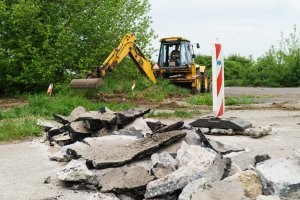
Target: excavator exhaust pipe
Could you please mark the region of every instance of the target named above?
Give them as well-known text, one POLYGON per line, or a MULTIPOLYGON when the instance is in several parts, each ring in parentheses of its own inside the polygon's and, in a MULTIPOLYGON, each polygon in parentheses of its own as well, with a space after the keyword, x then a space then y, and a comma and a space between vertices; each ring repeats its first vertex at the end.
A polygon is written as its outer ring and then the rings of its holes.
POLYGON ((73 79, 70 84, 70 87, 73 89, 91 89, 96 88, 103 84, 103 79, 101 78, 91 78, 87 79, 73 79))

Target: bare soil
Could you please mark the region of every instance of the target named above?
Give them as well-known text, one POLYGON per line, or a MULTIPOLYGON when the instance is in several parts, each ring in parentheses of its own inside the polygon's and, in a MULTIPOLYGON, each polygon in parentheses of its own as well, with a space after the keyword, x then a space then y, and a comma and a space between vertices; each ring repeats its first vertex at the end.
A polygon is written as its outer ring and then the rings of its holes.
MULTIPOLYGON (((263 126, 267 125, 271 126, 273 130, 272 134, 259 139, 255 139, 245 136, 207 136, 210 138, 232 146, 243 147, 250 150, 254 150, 268 154, 272 157, 278 158, 288 156, 300 151, 300 110, 298 110, 300 98, 300 88, 226 88, 225 95, 252 95, 261 100, 257 105, 250 107, 226 107, 225 117, 240 117, 253 123, 254 126, 263 126), (284 107, 287 105, 291 106, 288 108, 284 107)), ((0 144, 0 200, 21 199, 45 199, 49 198, 66 199, 82 199, 87 198, 94 193, 79 191, 73 191, 62 187, 55 174, 64 163, 49 161, 48 156, 48 146, 42 142, 42 138, 36 138, 36 139, 15 144, 0 144), (44 180, 50 176, 51 178, 50 183, 45 185, 44 180)), ((0 101, 1 105, 0 109, 15 105, 24 103, 23 101, 5 99, 0 101)), ((167 122, 173 122, 176 120, 168 119, 167 122)), ((184 121, 188 123, 194 120, 194 119, 184 121)), ((172 104, 169 109, 173 108, 172 104)))
POLYGON ((0 111, 10 108, 18 106, 25 105, 26 103, 25 101, 21 99, 7 98, 4 98, 0 99, 0 111))

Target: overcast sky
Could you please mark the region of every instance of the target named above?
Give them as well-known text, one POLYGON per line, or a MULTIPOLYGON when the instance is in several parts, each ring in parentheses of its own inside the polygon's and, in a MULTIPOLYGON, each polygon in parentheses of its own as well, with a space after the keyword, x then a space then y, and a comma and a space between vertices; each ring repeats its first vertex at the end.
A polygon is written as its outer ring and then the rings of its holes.
MULTIPOLYGON (((222 44, 226 55, 237 53, 244 56, 252 55, 256 58, 264 54, 269 49, 272 44, 277 45, 282 31, 286 36, 293 31, 294 23, 300 29, 300 0, 204 0, 149 0, 151 7, 150 16, 152 16, 153 25, 152 26, 159 38, 173 36, 182 36, 187 38, 194 42, 199 42, 201 47, 195 53, 210 54, 213 45, 217 37, 222 44)), ((160 47, 157 41, 152 43, 157 50, 160 47)))

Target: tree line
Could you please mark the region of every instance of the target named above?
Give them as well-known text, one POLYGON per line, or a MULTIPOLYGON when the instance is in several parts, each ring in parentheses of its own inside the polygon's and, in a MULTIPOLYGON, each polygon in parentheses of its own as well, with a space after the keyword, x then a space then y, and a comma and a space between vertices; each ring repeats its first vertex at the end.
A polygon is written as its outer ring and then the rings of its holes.
MULTIPOLYGON (((138 44, 145 52, 151 52, 150 41, 156 37, 151 26, 151 18, 148 14, 151 6, 147 0, 66 0, 62 1, 26 0, 0 0, 0 95, 13 93, 17 91, 26 92, 45 90, 50 83, 68 83, 73 77, 81 77, 94 67, 99 65, 119 42, 123 35, 129 32, 136 33, 138 40, 138 44)), ((295 26, 293 32, 286 38, 282 36, 278 47, 272 46, 270 50, 256 60, 251 57, 241 56, 237 54, 226 57, 225 62, 225 78, 227 86, 269 86, 273 87, 282 86, 300 86, 300 51, 299 32, 295 26)), ((198 55, 195 62, 211 67, 211 57, 206 55, 198 55)))
MULTIPOLYGON (((255 60, 250 56, 242 56, 238 54, 230 55, 224 58, 224 70, 225 86, 253 86, 276 87, 296 87, 300 86, 300 33, 295 24, 293 31, 285 38, 282 32, 279 42, 276 46, 272 45, 270 49, 266 53, 255 60)), ((197 55, 196 62, 207 66, 211 66, 211 56, 207 55, 197 55)))
POLYGON ((74 75, 80 77, 93 67, 98 66, 118 43, 123 36, 129 32, 135 33, 139 39, 139 46, 146 48, 154 36, 154 32, 151 28, 151 19, 148 15, 150 7, 148 0, 66 0, 62 1, 26 0, 0 0, 0 66, 1 70, 0 77, 0 94, 11 93, 15 91, 38 91, 46 88, 51 82, 56 83, 69 82, 74 75))

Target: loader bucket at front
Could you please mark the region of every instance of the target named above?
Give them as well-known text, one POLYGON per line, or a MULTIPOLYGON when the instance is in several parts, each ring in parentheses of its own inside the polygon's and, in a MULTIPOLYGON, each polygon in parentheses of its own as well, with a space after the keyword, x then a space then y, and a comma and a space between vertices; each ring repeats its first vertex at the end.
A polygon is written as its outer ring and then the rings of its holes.
POLYGON ((99 78, 92 78, 88 79, 73 79, 71 82, 70 87, 73 89, 90 89, 99 87, 103 83, 103 79, 99 78))

